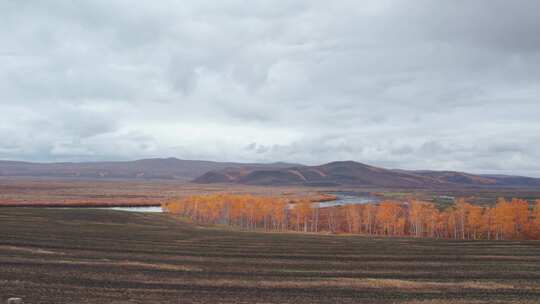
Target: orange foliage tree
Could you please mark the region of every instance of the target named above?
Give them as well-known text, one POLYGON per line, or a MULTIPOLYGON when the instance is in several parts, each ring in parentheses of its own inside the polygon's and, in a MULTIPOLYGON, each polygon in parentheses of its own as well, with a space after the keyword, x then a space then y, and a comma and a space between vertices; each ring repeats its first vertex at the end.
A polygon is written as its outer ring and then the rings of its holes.
POLYGON ((414 200, 407 202, 384 201, 379 203, 355 204, 341 206, 323 207, 307 199, 289 200, 278 197, 268 197, 248 195, 236 195, 219 194, 213 195, 192 196, 168 202, 163 205, 164 210, 172 214, 179 215, 200 223, 229 225, 246 230, 315 232, 347 233, 371 235, 466 239, 474 240, 481 239, 540 239, 540 199, 530 209, 527 200, 515 199, 507 201, 501 197, 493 207, 485 207, 471 204, 464 199, 459 199, 447 209, 440 211, 433 203, 414 200))

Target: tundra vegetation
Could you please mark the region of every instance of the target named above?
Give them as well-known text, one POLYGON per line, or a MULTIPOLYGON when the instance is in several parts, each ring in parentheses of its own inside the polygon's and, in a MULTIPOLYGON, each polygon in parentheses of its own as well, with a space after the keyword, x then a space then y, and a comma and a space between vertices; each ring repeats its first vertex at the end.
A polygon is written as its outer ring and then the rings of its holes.
POLYGON ((540 200, 536 200, 531 208, 527 200, 514 198, 508 201, 501 197, 493 207, 481 206, 469 203, 464 199, 460 199, 443 210, 439 210, 433 203, 414 200, 405 202, 383 201, 379 203, 353 204, 321 208, 310 199, 291 200, 279 197, 246 195, 215 194, 192 196, 168 202, 163 205, 164 210, 170 213, 186 217, 198 223, 227 225, 246 230, 313 232, 322 232, 393 236, 402 236, 470 240, 540 239, 540 200))
POLYGON ((153 214, 79 208, 0 208, 0 304, 11 297, 22 297, 25 303, 84 303, 89 304, 118 303, 277 303, 281 304, 350 303, 465 304, 540 303, 540 245, 538 241, 524 240, 479 241, 421 238, 394 238, 353 234, 329 235, 314 233, 269 233, 219 228, 191 223, 168 214, 153 214))

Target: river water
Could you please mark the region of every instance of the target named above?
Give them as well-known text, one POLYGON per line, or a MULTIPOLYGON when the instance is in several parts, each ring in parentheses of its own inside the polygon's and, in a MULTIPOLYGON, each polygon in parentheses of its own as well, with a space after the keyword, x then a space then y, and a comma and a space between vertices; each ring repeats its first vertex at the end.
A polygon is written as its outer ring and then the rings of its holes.
POLYGON ((158 206, 152 206, 148 207, 108 207, 104 209, 123 211, 138 212, 157 213, 163 212, 162 208, 158 206))
POLYGON ((330 193, 336 196, 336 200, 324 202, 316 203, 319 208, 332 207, 336 206, 353 205, 360 204, 375 203, 379 201, 377 197, 361 194, 352 194, 334 193, 330 193))

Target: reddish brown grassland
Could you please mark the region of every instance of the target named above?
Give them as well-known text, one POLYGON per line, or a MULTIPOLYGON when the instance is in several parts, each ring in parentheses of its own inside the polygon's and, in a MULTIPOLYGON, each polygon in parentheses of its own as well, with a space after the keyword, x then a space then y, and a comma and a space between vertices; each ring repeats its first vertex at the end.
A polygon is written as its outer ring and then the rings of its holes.
MULTIPOLYGON (((26 303, 355 303, 540 303, 540 242, 528 240, 464 240, 400 237, 396 238, 383 235, 327 235, 323 233, 305 233, 301 229, 293 228, 294 232, 243 231, 217 223, 207 225, 168 214, 153 214, 83 208, 38 208, 42 207, 127 206, 158 205, 173 198, 181 198, 195 195, 225 193, 240 195, 277 196, 290 199, 313 198, 320 196, 320 191, 360 189, 337 189, 277 187, 254 187, 223 185, 201 185, 169 181, 69 180, 3 178, 0 182, 0 249, 0 303, 10 297, 22 297, 26 303), (37 208, 18 208, 12 206, 31 206, 37 208)), ((405 191, 398 189, 361 189, 361 191, 377 192, 383 198, 409 198, 428 199, 435 195, 473 197, 472 202, 495 202, 497 196, 516 197, 532 201, 538 196, 534 191, 506 190, 495 193, 480 189, 468 189, 457 192, 405 191)))
POLYGON ((9 297, 21 297, 28 303, 300 303, 538 303, 540 299, 540 244, 536 241, 471 241, 324 235, 316 234, 243 232, 195 225, 164 214, 146 214, 107 210, 83 209, 1 208, 0 213, 0 302, 9 297))

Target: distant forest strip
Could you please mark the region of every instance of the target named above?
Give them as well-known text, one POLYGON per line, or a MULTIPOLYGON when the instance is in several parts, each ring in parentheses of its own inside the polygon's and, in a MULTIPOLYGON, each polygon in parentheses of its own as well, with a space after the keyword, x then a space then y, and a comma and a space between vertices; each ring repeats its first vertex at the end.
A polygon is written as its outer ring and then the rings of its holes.
POLYGON ((245 230, 260 230, 278 232, 294 231, 320 233, 318 232, 357 234, 384 236, 405 236, 468 240, 483 240, 540 239, 540 199, 531 207, 527 200, 517 199, 507 200, 500 198, 494 207, 486 207, 470 204, 464 199, 459 199, 451 206, 443 210, 438 210, 433 203, 414 200, 406 202, 385 201, 377 203, 355 204, 320 208, 309 199, 293 200, 276 197, 245 195, 234 195, 220 194, 193 196, 168 202, 161 207, 167 212, 188 218, 198 223, 227 225, 245 230))

